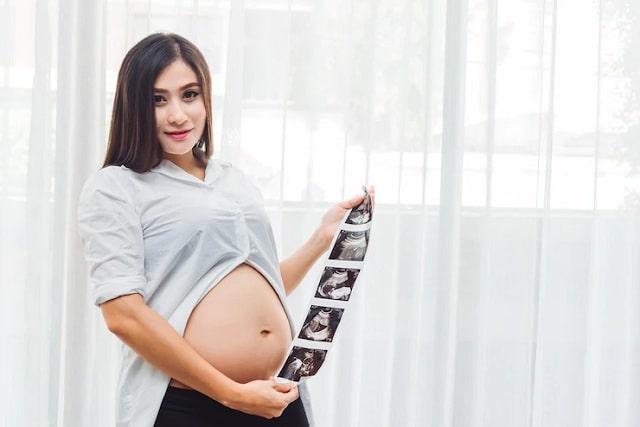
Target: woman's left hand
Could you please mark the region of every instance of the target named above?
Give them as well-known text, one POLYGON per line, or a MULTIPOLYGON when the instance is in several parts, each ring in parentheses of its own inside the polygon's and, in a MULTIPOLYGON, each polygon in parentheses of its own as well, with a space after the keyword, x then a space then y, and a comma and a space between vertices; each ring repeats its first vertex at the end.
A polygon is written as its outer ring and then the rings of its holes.
MULTIPOLYGON (((280 270, 285 290, 287 295, 291 294, 302 280, 312 266, 321 255, 328 249, 339 226, 348 210, 357 206, 364 200, 364 194, 344 201, 333 206, 323 216, 319 226, 313 233, 310 239, 302 246, 291 255, 280 263, 280 270)), ((372 186, 367 190, 371 198, 372 208, 374 204, 374 187, 372 186)))
MULTIPOLYGON (((331 207, 323 216, 317 232, 327 247, 329 246, 333 238, 338 227, 341 223, 347 211, 359 205, 364 199, 364 194, 341 202, 331 207)), ((370 186, 367 190, 371 198, 372 208, 375 206, 375 190, 374 186, 370 186)))

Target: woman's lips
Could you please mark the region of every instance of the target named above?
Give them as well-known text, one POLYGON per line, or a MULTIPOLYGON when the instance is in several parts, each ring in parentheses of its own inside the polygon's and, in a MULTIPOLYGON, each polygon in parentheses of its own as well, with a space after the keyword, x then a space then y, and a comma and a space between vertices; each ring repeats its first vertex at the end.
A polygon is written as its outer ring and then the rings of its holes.
POLYGON ((184 131, 166 132, 164 133, 174 140, 180 140, 184 139, 188 136, 191 131, 192 130, 182 130, 184 131))

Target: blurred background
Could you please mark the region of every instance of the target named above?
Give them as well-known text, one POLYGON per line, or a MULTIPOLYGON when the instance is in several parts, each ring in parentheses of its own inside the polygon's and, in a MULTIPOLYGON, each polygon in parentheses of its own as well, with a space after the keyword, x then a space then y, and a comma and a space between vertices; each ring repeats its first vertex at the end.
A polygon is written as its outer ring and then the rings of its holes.
MULTIPOLYGON (((87 177, 100 167, 104 152, 117 72, 126 50, 153 31, 175 31, 196 43, 205 54, 213 74, 215 155, 243 169, 263 191, 282 258, 304 241, 329 205, 359 192, 362 184, 375 184, 377 201, 367 260, 324 366, 310 382, 316 426, 629 427, 640 425, 640 407, 633 402, 640 391, 640 175, 640 3, 632 0, 35 0, 0 0, 0 417, 0 426, 112 427, 119 349, 90 300, 86 269, 75 225, 77 197, 87 177)), ((322 267, 320 261, 289 301, 298 325, 302 322, 322 267)))

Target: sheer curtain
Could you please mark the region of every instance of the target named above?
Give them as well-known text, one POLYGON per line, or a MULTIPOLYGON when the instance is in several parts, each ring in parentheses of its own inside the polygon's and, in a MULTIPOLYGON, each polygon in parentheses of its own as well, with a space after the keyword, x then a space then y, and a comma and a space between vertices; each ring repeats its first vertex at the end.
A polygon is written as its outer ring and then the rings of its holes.
MULTIPOLYGON (((76 199, 86 177, 101 165, 118 65, 127 49, 151 31, 173 31, 187 36, 203 50, 213 72, 214 87, 215 156, 229 160, 248 173, 263 191, 282 257, 301 244, 330 204, 358 192, 361 184, 376 184, 377 203, 367 265, 358 281, 353 304, 343 318, 335 344, 318 376, 310 380, 316 426, 586 426, 640 426, 640 411, 631 398, 640 393, 639 183, 640 63, 640 8, 634 0, 192 0, 28 0, 0 0, 0 259, 1 373, 0 426, 111 426, 119 348, 90 301, 84 263, 75 228, 76 199)), ((319 263, 289 300, 297 322, 301 322, 321 268, 319 263)))

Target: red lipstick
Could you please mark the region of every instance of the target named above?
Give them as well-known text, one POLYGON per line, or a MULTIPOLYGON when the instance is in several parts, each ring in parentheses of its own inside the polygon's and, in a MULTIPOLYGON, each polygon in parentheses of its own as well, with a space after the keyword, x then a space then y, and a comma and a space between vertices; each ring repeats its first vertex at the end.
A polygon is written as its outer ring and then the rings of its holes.
POLYGON ((180 140, 184 139, 190 134, 191 130, 184 130, 180 131, 170 132, 165 132, 165 134, 172 138, 176 140, 180 140))

